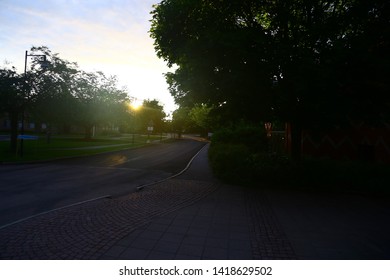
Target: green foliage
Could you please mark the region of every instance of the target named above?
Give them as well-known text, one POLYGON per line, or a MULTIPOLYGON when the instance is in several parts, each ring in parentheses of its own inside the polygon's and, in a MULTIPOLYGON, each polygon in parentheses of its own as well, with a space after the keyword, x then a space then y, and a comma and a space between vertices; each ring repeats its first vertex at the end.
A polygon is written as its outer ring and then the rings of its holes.
POLYGON ((76 64, 62 59, 56 54, 52 53, 49 48, 42 46, 40 47, 32 47, 29 54, 33 59, 28 61, 25 75, 17 74, 15 69, 0 69, 0 113, 7 112, 11 119, 12 133, 11 148, 14 152, 16 148, 17 124, 21 117, 23 112, 27 113, 32 121, 45 123, 50 127, 76 125, 84 127, 86 132, 85 137, 90 139, 93 125, 108 125, 125 126, 130 116, 127 104, 128 98, 126 89, 118 89, 116 76, 107 76, 100 72, 91 73, 80 70, 76 64), (44 54, 49 64, 46 68, 41 68, 41 59, 44 54))
POLYGON ((194 125, 191 119, 189 118, 190 108, 182 106, 181 106, 173 112, 172 117, 171 128, 172 132, 178 133, 180 137, 183 132, 187 131, 192 129, 194 125))
POLYGON ((267 187, 287 189, 297 189, 320 192, 351 192, 374 193, 390 193, 389 165, 365 162, 340 161, 320 159, 304 159, 298 164, 284 155, 268 153, 264 131, 255 127, 242 125, 234 128, 227 128, 217 131, 213 136, 209 151, 210 164, 216 176, 225 182, 253 187, 267 187))
POLYGON ((72 109, 73 117, 73 121, 84 127, 86 131, 86 138, 91 138, 90 131, 94 125, 120 125, 124 120, 130 116, 127 105, 128 99, 126 91, 117 88, 117 80, 115 76, 108 77, 101 72, 89 73, 80 70, 74 81, 76 89, 73 94, 74 107, 72 109))
MULTIPOLYGON (((171 93, 180 105, 191 107, 195 104, 207 104, 214 107, 212 116, 217 116, 226 123, 240 119, 255 122, 277 120, 291 122, 294 135, 300 135, 302 128, 324 128, 348 122, 351 118, 355 120, 386 121, 390 120, 390 86, 388 77, 390 61, 389 1, 384 0, 362 1, 358 0, 326 1, 284 0, 210 1, 165 0, 154 6, 151 33, 158 56, 166 61, 169 66, 176 66, 174 72, 165 74, 171 93)), ((294 155, 299 155, 300 139, 294 136, 292 140, 294 155)))
POLYGON ((211 129, 213 125, 210 116, 210 112, 212 109, 212 107, 208 106, 205 104, 197 104, 190 110, 189 115, 190 119, 200 128, 204 131, 206 132, 211 129))
POLYGON ((235 126, 222 128, 215 132, 212 137, 212 145, 224 144, 243 145, 248 148, 249 151, 260 152, 266 152, 268 149, 268 141, 266 135, 265 129, 260 125, 256 126, 243 123, 241 123, 235 126))
POLYGON ((228 182, 237 184, 246 182, 251 180, 250 176, 251 171, 247 168, 250 167, 250 163, 249 159, 251 154, 246 146, 238 144, 221 144, 213 145, 211 146, 209 152, 209 158, 214 174, 221 179, 228 182))
POLYGON ((163 107, 158 100, 155 99, 151 100, 145 100, 140 108, 133 112, 134 116, 134 124, 135 130, 141 133, 148 133, 148 127, 151 126, 153 127, 153 132, 162 133, 165 129, 165 119, 166 115, 163 109, 163 107))
POLYGON ((218 177, 231 183, 244 184, 248 184, 258 178, 258 176, 265 177, 270 175, 274 171, 272 165, 272 159, 266 161, 268 154, 268 144, 265 131, 261 126, 246 125, 242 123, 234 127, 224 128, 217 131, 213 134, 209 154, 210 162, 214 172, 218 177))

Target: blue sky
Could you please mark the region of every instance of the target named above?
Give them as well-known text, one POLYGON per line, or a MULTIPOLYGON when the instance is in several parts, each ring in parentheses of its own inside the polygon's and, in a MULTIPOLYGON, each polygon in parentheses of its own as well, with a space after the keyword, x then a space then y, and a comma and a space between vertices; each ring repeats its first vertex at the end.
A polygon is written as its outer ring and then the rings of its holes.
POLYGON ((159 0, 36 0, 0 0, 0 66, 4 65, 6 61, 15 66, 19 71, 23 71, 24 65, 24 52, 34 46, 47 46, 55 53, 59 53, 60 57, 69 61, 78 63, 81 69, 88 71, 102 71, 108 74, 117 75, 121 85, 127 86, 130 95, 139 99, 155 98, 161 101, 165 106, 167 113, 175 109, 174 102, 168 91, 163 73, 169 71, 164 61, 158 59, 154 51, 153 42, 148 33, 150 24, 152 5, 159 2, 159 0))

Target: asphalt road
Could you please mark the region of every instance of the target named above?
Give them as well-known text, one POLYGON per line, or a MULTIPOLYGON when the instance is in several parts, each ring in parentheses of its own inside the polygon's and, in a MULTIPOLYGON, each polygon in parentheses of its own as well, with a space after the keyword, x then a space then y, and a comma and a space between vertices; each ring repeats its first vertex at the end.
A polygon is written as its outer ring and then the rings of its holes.
POLYGON ((153 144, 140 148, 86 157, 60 160, 46 163, 18 165, 0 165, 0 227, 18 220, 50 210, 106 195, 110 195, 115 197, 127 194, 136 190, 138 186, 154 182, 171 176, 183 170, 191 159, 206 143, 187 139, 185 140, 171 141, 153 144))

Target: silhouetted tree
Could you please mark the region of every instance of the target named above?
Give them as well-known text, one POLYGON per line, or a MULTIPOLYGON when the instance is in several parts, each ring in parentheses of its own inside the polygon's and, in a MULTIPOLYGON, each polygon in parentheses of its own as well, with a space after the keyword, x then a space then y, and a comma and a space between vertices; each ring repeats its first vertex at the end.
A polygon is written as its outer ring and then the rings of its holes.
POLYGON ((154 6, 151 34, 158 56, 166 60, 168 66, 177 65, 175 72, 166 74, 171 93, 179 104, 190 107, 197 103, 213 105, 214 109, 225 122, 243 120, 257 123, 274 119, 289 122, 292 126, 292 156, 298 160, 300 156, 301 132, 303 127, 324 127, 342 123, 348 118, 371 119, 388 119, 389 105, 389 83, 387 78, 389 63, 389 2, 384 0, 363 1, 359 0, 345 1, 268 0, 262 1, 253 0, 239 1, 222 0, 218 1, 208 0, 198 1, 166 0, 154 6))
POLYGON ((117 88, 117 81, 115 76, 106 77, 102 72, 91 73, 79 71, 75 81, 76 89, 74 90, 75 106, 73 110, 75 115, 75 122, 85 128, 85 138, 89 140, 92 136, 92 128, 96 125, 120 123, 122 119, 130 116, 127 107, 129 99, 126 91, 117 88))
POLYGON ((159 102, 159 101, 155 99, 151 100, 147 99, 149 100, 144 100, 142 105, 135 113, 136 122, 137 130, 140 132, 147 132, 147 128, 151 125, 153 126, 153 131, 159 133, 163 132, 164 128, 166 114, 165 114, 163 106, 159 102))
POLYGON ((17 73, 15 68, 9 69, 3 68, 5 69, 0 69, 0 114, 7 114, 10 121, 11 131, 11 135, 10 148, 11 152, 16 152, 17 146, 18 122, 23 111, 25 106, 26 100, 26 89, 25 80, 23 76, 17 73))
POLYGON ((58 54, 54 54, 49 48, 42 46, 40 47, 32 47, 29 54, 34 55, 45 55, 49 63, 46 68, 41 67, 41 56, 35 56, 29 61, 26 75, 17 73, 15 68, 9 69, 0 69, 0 77, 1 81, 0 88, 0 113, 7 112, 11 122, 11 150, 16 152, 18 128, 18 122, 26 111, 36 121, 52 125, 77 124, 85 128, 85 137, 89 139, 92 135, 92 129, 94 125, 119 125, 124 123, 130 116, 128 108, 128 97, 125 89, 118 89, 116 76, 106 76, 102 72, 90 73, 80 70, 76 64, 60 58, 58 54))

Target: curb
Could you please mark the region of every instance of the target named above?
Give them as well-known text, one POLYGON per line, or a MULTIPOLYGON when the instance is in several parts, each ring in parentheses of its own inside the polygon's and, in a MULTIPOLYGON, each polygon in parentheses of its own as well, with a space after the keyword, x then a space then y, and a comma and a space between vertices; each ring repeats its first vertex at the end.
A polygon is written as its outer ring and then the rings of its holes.
POLYGON ((138 187, 137 186, 137 191, 143 190, 146 187, 151 186, 156 184, 161 183, 179 176, 181 175, 188 170, 194 160, 199 154, 207 145, 209 143, 206 143, 190 160, 186 167, 181 171, 178 173, 164 179, 150 183, 142 185, 138 187))
MULTIPOLYGON (((102 199, 110 198, 113 196, 109 195, 106 195, 75 203, 43 212, 24 218, 18 220, 2 226, 0 226, 0 230, 27 220, 46 214, 54 212, 60 210, 87 203, 95 201, 102 199)), ((178 173, 164 179, 142 185, 138 187, 137 186, 137 191, 141 191, 142 190, 146 187, 161 183, 181 175, 182 174, 188 170, 194 160, 199 154, 207 145, 209 143, 206 143, 190 160, 186 167, 181 171, 178 173)))

